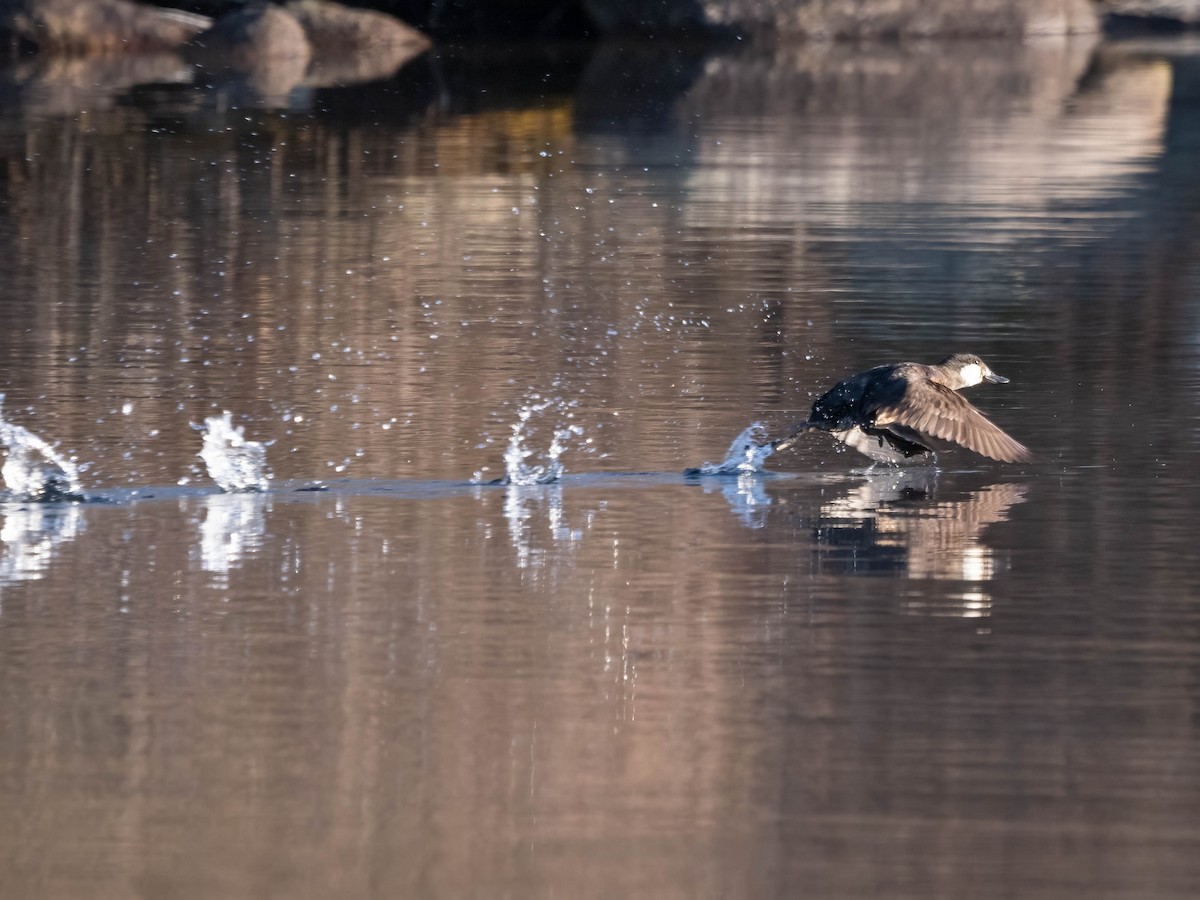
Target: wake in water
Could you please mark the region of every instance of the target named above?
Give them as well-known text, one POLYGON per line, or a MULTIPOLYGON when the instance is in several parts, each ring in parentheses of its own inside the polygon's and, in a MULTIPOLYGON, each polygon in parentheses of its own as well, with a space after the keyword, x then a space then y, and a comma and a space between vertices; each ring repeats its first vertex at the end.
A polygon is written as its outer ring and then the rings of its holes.
POLYGON ((684 474, 688 476, 738 476, 762 473, 766 460, 774 453, 774 448, 768 440, 766 429, 761 422, 755 422, 742 431, 732 442, 723 460, 716 464, 707 462, 699 467, 686 469, 684 474))
POLYGON ((258 442, 245 439, 243 426, 233 426, 230 411, 225 411, 222 417, 207 417, 203 426, 192 426, 203 432, 203 445, 199 455, 205 464, 210 477, 225 493, 242 493, 264 491, 269 487, 270 477, 266 470, 266 449, 270 442, 258 442))
MULTIPOLYGON (((0 409, 0 442, 5 452, 5 460, 0 469, 0 475, 12 500, 45 502, 83 499, 79 471, 75 463, 60 454, 44 440, 23 427, 5 420, 0 409)), ((5 396, 0 393, 0 407, 5 396)))

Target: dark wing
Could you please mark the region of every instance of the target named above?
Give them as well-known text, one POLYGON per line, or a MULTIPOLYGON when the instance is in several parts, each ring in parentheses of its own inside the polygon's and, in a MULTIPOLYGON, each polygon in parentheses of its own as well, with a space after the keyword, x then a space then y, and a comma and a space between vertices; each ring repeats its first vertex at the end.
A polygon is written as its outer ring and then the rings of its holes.
POLYGON ((995 425, 958 393, 933 382, 912 381, 907 392, 879 403, 873 411, 875 427, 886 429, 906 439, 913 440, 913 433, 957 444, 989 458, 1004 462, 1030 462, 1034 459, 1032 452, 995 425))

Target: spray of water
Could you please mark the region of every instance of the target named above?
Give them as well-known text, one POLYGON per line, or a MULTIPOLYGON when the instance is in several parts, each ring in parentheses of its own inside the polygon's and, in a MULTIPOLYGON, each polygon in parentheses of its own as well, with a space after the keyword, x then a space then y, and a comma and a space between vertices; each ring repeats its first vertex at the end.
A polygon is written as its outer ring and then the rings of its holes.
MULTIPOLYGON (((529 446, 532 437, 534 417, 552 410, 561 418, 570 419, 575 403, 557 397, 545 399, 536 398, 518 409, 517 421, 513 423, 503 457, 506 474, 497 483, 513 485, 543 485, 558 482, 565 471, 561 458, 572 439, 583 434, 583 427, 573 422, 553 428, 551 442, 543 454, 529 446)), ((482 481, 482 473, 476 473, 476 481, 482 481)))
POLYGON ((199 429, 203 434, 203 445, 199 455, 203 461, 211 478, 226 493, 241 493, 263 491, 269 486, 270 476, 266 470, 266 449, 269 443, 245 440, 242 426, 233 426, 230 412, 226 411, 221 417, 208 417, 199 429))
POLYGON ((707 462, 698 467, 685 470, 685 475, 749 475, 761 472, 767 459, 775 452, 767 437, 765 426, 760 422, 755 422, 738 434, 731 444, 723 460, 719 463, 707 462))
MULTIPOLYGON (((82 499, 79 470, 75 463, 63 456, 41 438, 19 425, 6 421, 0 410, 0 442, 5 452, 5 460, 0 469, 0 475, 11 499, 42 502, 82 499)), ((5 396, 0 393, 0 407, 5 396)))

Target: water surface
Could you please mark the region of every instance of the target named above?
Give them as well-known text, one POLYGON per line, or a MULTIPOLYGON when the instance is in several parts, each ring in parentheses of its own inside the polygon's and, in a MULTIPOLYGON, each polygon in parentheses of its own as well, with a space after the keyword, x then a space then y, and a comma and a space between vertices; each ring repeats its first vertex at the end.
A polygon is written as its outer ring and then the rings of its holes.
POLYGON ((0 117, 0 383, 5 415, 74 459, 93 503, 0 501, 0 895, 35 898, 128 897, 1194 897, 1200 890, 1200 564, 1194 552, 1200 446, 1200 150, 1196 55, 1186 44, 1027 43, 715 52, 619 46, 493 60, 438 54, 381 84, 242 107, 170 82, 81 96, 28 84, 0 117), (972 392, 979 406, 1040 456, 1016 468, 949 453, 933 468, 873 471, 818 436, 748 476, 684 477, 756 420, 780 432, 838 377, 884 361, 976 352, 1013 382, 972 392), (195 426, 228 410, 249 441, 269 442, 267 491, 225 495, 208 478, 195 426), (563 466, 555 484, 492 485, 514 445, 529 466, 563 466))

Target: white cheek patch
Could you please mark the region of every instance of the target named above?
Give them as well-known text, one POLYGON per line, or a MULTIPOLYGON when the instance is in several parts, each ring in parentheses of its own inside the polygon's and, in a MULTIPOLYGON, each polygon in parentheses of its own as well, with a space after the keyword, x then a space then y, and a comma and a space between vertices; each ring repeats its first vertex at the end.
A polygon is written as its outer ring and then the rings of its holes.
POLYGON ((960 377, 966 386, 973 386, 979 384, 982 380, 982 369, 980 365, 976 364, 970 364, 963 367, 960 371, 960 377))

